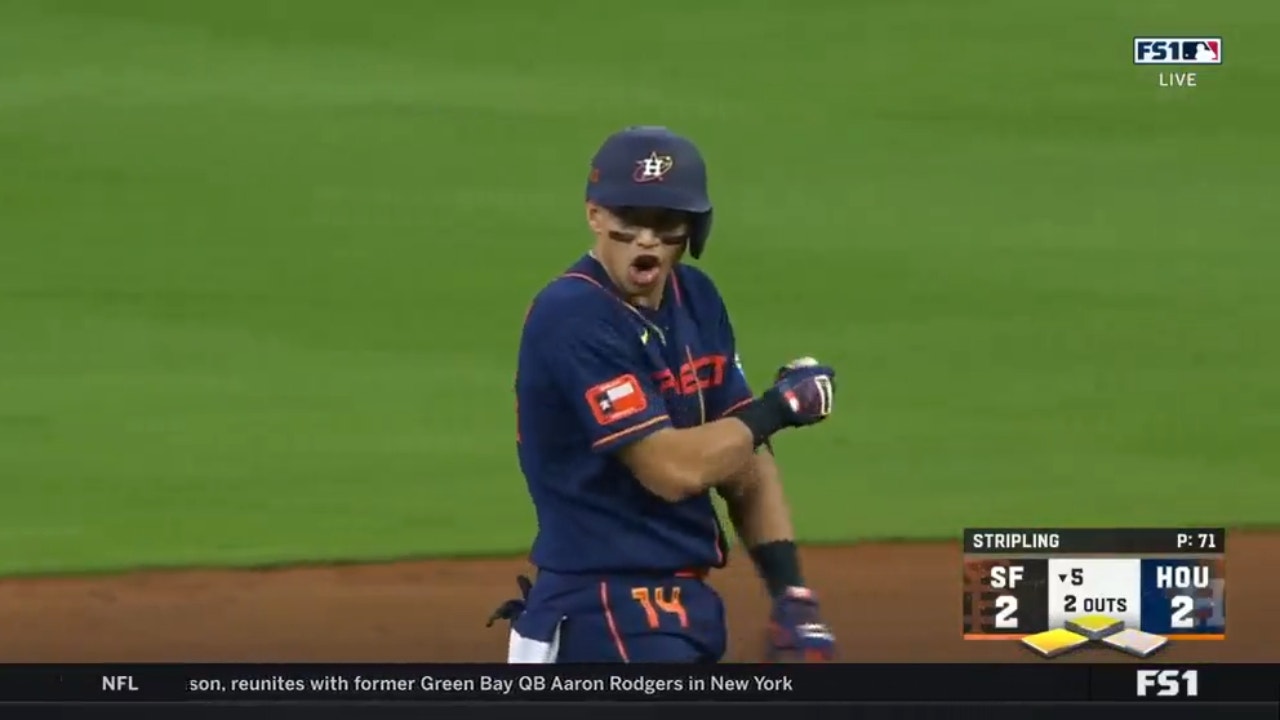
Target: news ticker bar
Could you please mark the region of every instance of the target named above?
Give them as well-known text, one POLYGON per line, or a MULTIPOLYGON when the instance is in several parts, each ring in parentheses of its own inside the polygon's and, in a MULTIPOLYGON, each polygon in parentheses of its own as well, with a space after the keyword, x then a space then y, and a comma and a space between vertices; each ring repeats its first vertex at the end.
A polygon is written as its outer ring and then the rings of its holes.
POLYGON ((1092 553, 1103 554, 1168 554, 1208 555, 1225 553, 1226 533, 1225 528, 1040 528, 980 528, 965 530, 963 536, 964 554, 1020 555, 1092 553))
POLYGON ((466 703, 427 705, 420 703, 287 703, 127 704, 11 704, 0 707, 6 718, 17 720, 249 720, 429 720, 433 713, 450 720, 530 720, 530 713, 541 713, 559 720, 652 720, 656 711, 666 720, 707 720, 708 711, 729 713, 734 720, 777 720, 779 710, 810 720, 883 720, 893 718, 920 720, 953 720, 957 718, 1001 720, 1277 720, 1277 703, 1210 703, 1202 702, 1154 703, 1128 702, 1064 703, 786 703, 714 703, 687 701, 672 704, 571 702, 532 704, 528 703, 466 703))
POLYGON ((192 664, 182 665, 0 665, 0 702, 273 702, 277 701, 460 702, 692 701, 781 702, 1001 702, 1130 701, 1186 699, 1208 702, 1280 702, 1280 665, 1161 665, 895 664, 568 666, 510 665, 264 665, 192 664))

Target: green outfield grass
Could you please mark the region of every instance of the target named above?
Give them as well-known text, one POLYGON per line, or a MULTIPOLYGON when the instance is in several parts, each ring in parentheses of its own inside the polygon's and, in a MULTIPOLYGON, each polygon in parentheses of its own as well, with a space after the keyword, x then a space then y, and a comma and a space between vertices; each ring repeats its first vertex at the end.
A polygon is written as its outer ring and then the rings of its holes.
POLYGON ((1279 4, 1268 0, 1081 0, 1030 5, 1012 0, 823 0, 647 3, 270 0, 7 0, 0 16, 0 572, 524 551, 534 528, 514 453, 512 378, 520 322, 531 294, 587 246, 579 204, 588 158, 604 135, 628 123, 665 123, 700 140, 711 164, 718 225, 705 261, 732 305, 747 370, 757 382, 796 354, 828 358, 841 372, 840 414, 824 427, 780 437, 779 452, 802 533, 811 540, 946 536, 973 524, 1269 523, 1280 519, 1280 131, 1279 4), (1200 69, 1197 89, 1157 88, 1157 69, 1131 65, 1130 37, 1148 33, 1225 35, 1224 66, 1200 69))

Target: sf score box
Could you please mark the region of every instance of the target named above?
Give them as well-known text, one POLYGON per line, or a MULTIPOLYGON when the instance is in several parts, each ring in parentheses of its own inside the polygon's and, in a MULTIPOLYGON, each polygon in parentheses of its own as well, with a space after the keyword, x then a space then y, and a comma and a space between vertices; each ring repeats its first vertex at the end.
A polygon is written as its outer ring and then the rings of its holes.
POLYGON ((1133 37, 1133 60, 1135 65, 1220 65, 1223 61, 1223 41, 1221 37, 1133 37))

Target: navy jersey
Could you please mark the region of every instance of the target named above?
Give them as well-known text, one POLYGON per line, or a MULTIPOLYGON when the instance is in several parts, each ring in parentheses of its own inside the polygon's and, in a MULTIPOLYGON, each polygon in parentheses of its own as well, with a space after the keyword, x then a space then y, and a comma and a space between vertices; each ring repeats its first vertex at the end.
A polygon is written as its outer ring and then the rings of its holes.
POLYGON ((664 428, 687 428, 718 419, 753 399, 738 362, 734 336, 723 300, 709 278, 696 268, 678 264, 669 279, 659 310, 637 308, 624 301, 600 264, 588 254, 541 291, 531 305, 522 334, 516 382, 519 459, 537 514, 539 528, 530 559, 540 568, 566 573, 653 572, 724 566, 728 547, 709 492, 673 504, 647 491, 615 454, 622 448, 664 428))

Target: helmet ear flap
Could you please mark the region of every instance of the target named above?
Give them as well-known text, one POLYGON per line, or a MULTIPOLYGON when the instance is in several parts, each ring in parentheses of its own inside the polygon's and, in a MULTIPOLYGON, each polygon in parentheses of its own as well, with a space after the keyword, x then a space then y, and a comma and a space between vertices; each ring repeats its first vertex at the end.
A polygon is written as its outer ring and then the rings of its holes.
POLYGON ((699 259, 703 252, 711 230, 713 215, 713 210, 709 210, 696 215, 691 229, 689 245, 689 251, 693 258, 699 259))

